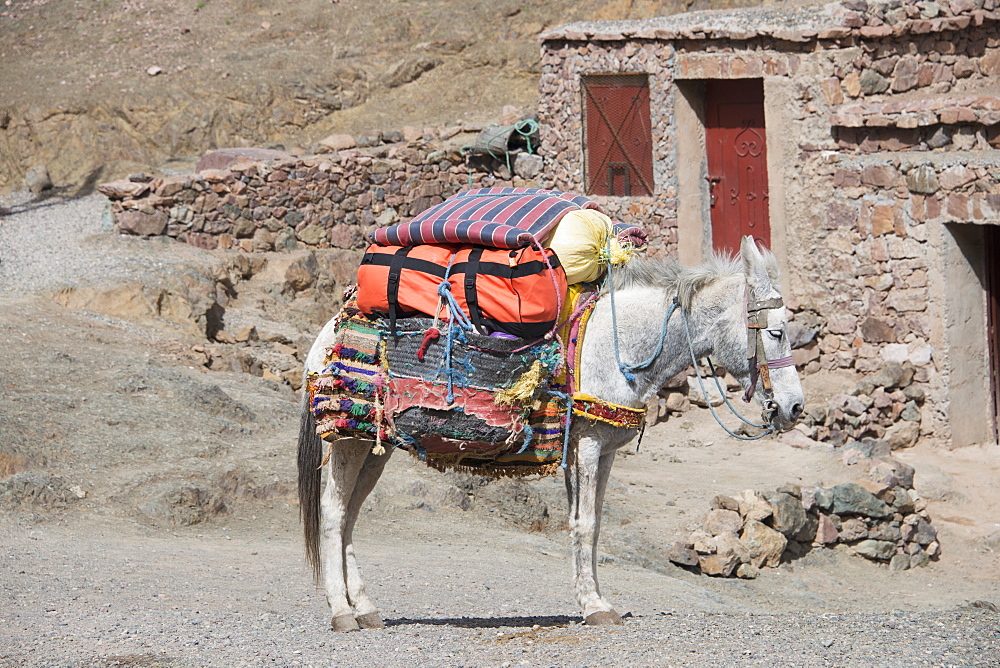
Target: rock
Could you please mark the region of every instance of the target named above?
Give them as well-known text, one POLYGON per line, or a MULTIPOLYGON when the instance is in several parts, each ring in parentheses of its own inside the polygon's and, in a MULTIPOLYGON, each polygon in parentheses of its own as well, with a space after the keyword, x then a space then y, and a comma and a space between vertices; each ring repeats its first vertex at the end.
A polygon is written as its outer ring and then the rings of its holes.
POLYGON ((772 507, 772 515, 770 524, 773 528, 786 536, 794 536, 806 525, 806 515, 799 499, 785 493, 777 493, 766 498, 772 507))
POLYGON ((514 171, 516 175, 528 180, 536 178, 542 171, 544 164, 542 157, 538 155, 522 152, 517 155, 514 161, 514 171))
POLYGON ((761 493, 751 490, 746 490, 737 500, 739 504, 739 511, 742 517, 748 521, 763 521, 772 515, 772 507, 761 493))
POLYGON ((669 392, 666 397, 666 403, 665 407, 668 412, 681 412, 685 411, 689 408, 691 403, 687 396, 679 392, 669 392))
POLYGON ((150 66, 146 71, 147 75, 152 76, 156 76, 163 73, 163 69, 157 66, 150 66))
POLYGON ((0 509, 10 510, 25 504, 31 504, 44 507, 62 508, 73 502, 83 498, 73 490, 78 486, 69 487, 62 478, 38 471, 29 470, 16 473, 0 480, 0 509))
POLYGON ((889 561, 895 553, 895 543, 887 541, 870 540, 863 540, 854 546, 854 551, 858 554, 872 560, 883 561, 889 561))
POLYGON ((717 548, 714 537, 702 532, 695 532, 690 538, 694 551, 699 554, 714 554, 717 548))
POLYGON ((839 533, 831 519, 826 514, 820 513, 817 519, 817 530, 813 541, 822 545, 828 545, 837 542, 839 537, 839 533))
POLYGON ((889 541, 894 543, 901 540, 901 530, 899 526, 894 526, 888 522, 881 522, 869 529, 868 538, 876 540, 889 541))
POLYGON ((46 166, 44 165, 38 165, 29 169, 25 175, 25 183, 28 188, 33 194, 37 195, 52 188, 53 184, 46 166))
POLYGON ((912 367, 895 362, 887 362, 873 379, 876 386, 882 387, 888 390, 907 387, 912 381, 914 373, 912 367))
POLYGON ((736 576, 741 579, 754 579, 759 575, 759 569, 748 563, 741 563, 736 570, 736 576))
POLYGON ((724 495, 717 495, 712 500, 710 506, 713 509, 721 509, 739 512, 739 502, 731 497, 724 495))
POLYGON ((320 146, 332 152, 337 152, 355 147, 358 144, 353 136, 345 134, 333 134, 319 141, 320 146))
POLYGON ((852 542, 868 536, 868 529, 866 524, 863 520, 856 518, 850 518, 842 522, 839 531, 839 537, 842 542, 852 542))
POLYGON ((866 517, 883 518, 892 514, 892 509, 870 492, 859 485, 854 483, 845 483, 831 488, 834 496, 832 512, 839 515, 846 514, 862 515, 866 517))
POLYGON ((700 385, 698 378, 694 376, 688 376, 688 389, 687 396, 691 403, 698 406, 705 407, 709 405, 706 401, 706 394, 712 407, 723 405, 724 400, 714 379, 710 377, 706 377, 702 379, 700 385), (704 387, 704 394, 701 388, 704 387))
POLYGON ((285 272, 285 283, 288 291, 295 292, 300 292, 310 287, 316 282, 319 270, 318 264, 315 253, 309 252, 302 257, 297 259, 288 266, 285 272))
POLYGON ((224 330, 218 330, 215 335, 215 340, 220 343, 231 344, 236 344, 236 339, 232 335, 224 330))
POLYGON ((908 421, 904 418, 904 422, 898 422, 885 430, 885 439, 893 450, 899 450, 903 448, 908 448, 914 445, 920 436, 920 426, 917 421, 908 421))
POLYGON ((260 340, 255 326, 251 326, 243 327, 235 336, 235 340, 238 342, 254 342, 260 340))
POLYGON ((860 331, 862 336, 865 341, 873 343, 892 343, 896 341, 896 336, 895 331, 888 323, 873 317, 868 317, 860 323, 860 331))
POLYGON ((736 536, 722 535, 715 538, 716 550, 714 554, 703 555, 699 557, 699 567, 704 574, 725 577, 729 577, 740 564, 749 561, 749 553, 747 548, 736 536))
POLYGON ((818 334, 818 330, 807 327, 794 321, 786 322, 786 331, 792 350, 803 348, 812 342, 818 334))
POLYGON ((941 189, 937 178, 936 171, 929 165, 920 165, 909 172, 906 177, 907 188, 914 193, 929 195, 934 193, 941 189))
POLYGON ((724 534, 728 534, 737 535, 742 527, 742 520, 739 513, 731 510, 721 509, 716 509, 709 512, 704 522, 704 531, 713 536, 718 536, 724 534))
POLYGON ((834 497, 832 491, 822 488, 816 488, 813 493, 816 506, 822 510, 828 512, 832 509, 834 497))
POLYGON ((198 487, 185 485, 166 490, 150 501, 139 505, 139 510, 153 519, 165 521, 171 525, 188 526, 198 524, 212 517, 225 514, 228 510, 225 500, 216 494, 198 487))
POLYGON ((162 235, 166 232, 169 221, 169 217, 166 211, 156 210, 150 213, 146 213, 136 210, 126 210, 117 216, 117 225, 119 233, 143 236, 155 236, 162 235))
POLYGON ((918 515, 911 515, 906 518, 901 528, 901 538, 906 542, 913 542, 926 546, 936 541, 937 537, 937 533, 936 528, 929 523, 923 518, 918 515))
POLYGON ((909 569, 911 566, 911 555, 903 554, 894 554, 890 560, 889 565, 889 569, 892 571, 903 571, 909 569))
POLYGON ((778 565, 787 544, 787 538, 781 533, 758 521, 750 520, 746 525, 740 538, 747 549, 750 563, 759 568, 763 566, 774 567, 778 565))
POLYGON ((865 95, 872 95, 879 94, 886 91, 889 87, 889 81, 877 72, 871 69, 867 69, 862 72, 859 80, 860 88, 860 92, 865 95))
POLYGON ((914 423, 919 423, 922 417, 919 409, 915 402, 910 401, 906 404, 899 417, 903 420, 914 423))
POLYGON ((199 160, 194 169, 198 172, 211 169, 225 169, 238 160, 243 160, 255 162, 263 162, 282 159, 289 159, 294 156, 284 151, 270 149, 233 147, 216 149, 206 152, 199 160))
POLYGON ((415 55, 396 62, 389 68, 384 80, 385 85, 389 88, 397 87, 416 80, 424 73, 440 65, 442 61, 440 58, 423 55, 415 55))
POLYGON ((698 555, 695 550, 680 543, 676 543, 667 551, 666 556, 669 561, 678 565, 688 567, 694 567, 698 565, 699 561, 698 555))

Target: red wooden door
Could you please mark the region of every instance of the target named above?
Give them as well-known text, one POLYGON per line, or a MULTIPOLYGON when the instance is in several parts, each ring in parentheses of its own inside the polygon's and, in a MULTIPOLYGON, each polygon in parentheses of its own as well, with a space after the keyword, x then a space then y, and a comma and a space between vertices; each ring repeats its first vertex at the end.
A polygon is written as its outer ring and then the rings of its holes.
POLYGON ((770 247, 770 237, 763 84, 758 78, 732 80, 709 80, 706 87, 706 135, 713 247, 718 251, 738 252, 742 235, 751 235, 764 247, 770 247))
POLYGON ((650 99, 648 77, 644 74, 633 75, 595 75, 583 77, 586 151, 586 190, 588 194, 625 196, 653 195, 652 144, 650 118, 650 99))
POLYGON ((1000 229, 991 225, 984 228, 985 241, 986 287, 989 359, 993 413, 993 436, 1000 439, 1000 229))

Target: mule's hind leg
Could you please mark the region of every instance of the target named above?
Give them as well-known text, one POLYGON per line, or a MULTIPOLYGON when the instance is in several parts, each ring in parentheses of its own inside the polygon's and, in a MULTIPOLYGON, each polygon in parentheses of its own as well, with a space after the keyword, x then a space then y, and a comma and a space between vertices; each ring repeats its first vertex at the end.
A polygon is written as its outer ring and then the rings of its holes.
POLYGON ((566 472, 566 483, 570 506, 569 524, 573 545, 573 561, 575 593, 587 625, 622 624, 621 617, 600 594, 596 571, 598 544, 602 506, 608 479, 615 455, 615 450, 602 455, 602 443, 591 437, 581 437, 578 442, 566 472))
POLYGON ((362 506, 379 479, 392 453, 390 448, 384 455, 377 455, 369 453, 356 480, 354 490, 347 508, 347 515, 344 533, 344 552, 346 567, 346 578, 348 597, 353 609, 356 621, 361 628, 384 628, 384 623, 377 608, 367 595, 355 554, 353 543, 353 530, 362 506))
POLYGON ((354 493, 360 473, 370 451, 371 443, 355 439, 343 439, 332 443, 329 467, 329 474, 320 500, 320 545, 323 568, 323 577, 327 598, 332 614, 331 626, 334 630, 343 631, 358 630, 358 626, 348 597, 347 576, 348 570, 345 555, 345 537, 348 524, 350 501, 354 493))

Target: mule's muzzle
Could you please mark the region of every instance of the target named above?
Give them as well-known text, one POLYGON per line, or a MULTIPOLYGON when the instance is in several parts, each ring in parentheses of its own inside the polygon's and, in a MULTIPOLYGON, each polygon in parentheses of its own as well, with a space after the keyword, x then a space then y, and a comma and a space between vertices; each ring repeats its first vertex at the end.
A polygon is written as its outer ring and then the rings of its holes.
POLYGON ((804 407, 801 402, 794 403, 787 411, 783 410, 779 403, 773 399, 771 399, 765 402, 761 417, 763 423, 769 425, 777 431, 783 432, 792 429, 798 421, 803 413, 804 407))

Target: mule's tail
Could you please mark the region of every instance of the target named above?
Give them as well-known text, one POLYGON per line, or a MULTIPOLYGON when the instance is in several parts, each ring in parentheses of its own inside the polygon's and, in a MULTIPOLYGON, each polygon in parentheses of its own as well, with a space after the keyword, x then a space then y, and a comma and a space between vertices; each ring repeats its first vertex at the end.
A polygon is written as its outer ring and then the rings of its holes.
POLYGON ((323 442, 316 432, 315 420, 309 404, 309 393, 304 389, 298 441, 298 491, 300 516, 303 526, 306 557, 316 579, 321 576, 320 547, 319 543, 320 513, 321 470, 323 451, 323 442))

